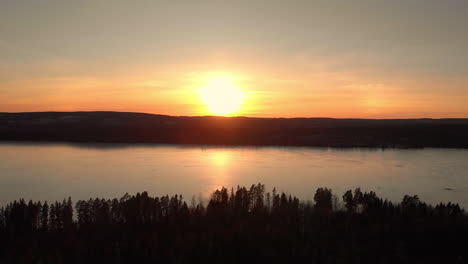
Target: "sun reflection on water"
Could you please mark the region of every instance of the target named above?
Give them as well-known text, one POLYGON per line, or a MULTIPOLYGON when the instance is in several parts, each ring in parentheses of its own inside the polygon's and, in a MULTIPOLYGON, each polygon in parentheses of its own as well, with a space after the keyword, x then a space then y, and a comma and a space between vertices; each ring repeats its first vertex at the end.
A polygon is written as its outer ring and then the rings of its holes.
POLYGON ((208 157, 207 155, 208 162, 211 166, 210 171, 207 172, 207 177, 210 182, 209 195, 214 190, 222 188, 223 186, 227 188, 227 187, 231 186, 231 177, 232 179, 231 170, 233 158, 233 153, 229 151, 220 151, 216 150, 209 153, 208 157))

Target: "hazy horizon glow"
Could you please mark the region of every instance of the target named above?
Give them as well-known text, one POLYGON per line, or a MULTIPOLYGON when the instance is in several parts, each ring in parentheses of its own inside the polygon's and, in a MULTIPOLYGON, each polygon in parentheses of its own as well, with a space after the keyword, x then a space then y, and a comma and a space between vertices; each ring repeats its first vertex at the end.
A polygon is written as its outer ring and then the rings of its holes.
POLYGON ((176 115, 237 115, 261 117, 410 118, 468 117, 468 15, 468 1, 457 0, 439 1, 435 0, 393 1, 367 0, 354 1, 296 0, 286 2, 278 0, 234 1, 142 1, 105 0, 93 1, 20 0, 0 2, 0 112, 59 111, 126 111, 176 115), (230 79, 214 85, 209 82, 224 79, 230 79))

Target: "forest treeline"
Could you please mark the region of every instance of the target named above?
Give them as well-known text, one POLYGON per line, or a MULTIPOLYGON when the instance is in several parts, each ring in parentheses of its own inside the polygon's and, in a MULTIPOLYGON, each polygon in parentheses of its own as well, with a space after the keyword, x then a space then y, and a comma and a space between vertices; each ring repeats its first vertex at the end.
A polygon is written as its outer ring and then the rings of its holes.
POLYGON ((311 201, 301 201, 296 197, 274 190, 267 192, 264 185, 259 183, 251 186, 215 190, 208 201, 193 199, 188 205, 181 195, 153 197, 144 192, 113 199, 91 199, 72 202, 71 198, 52 203, 20 200, 9 203, 0 209, 0 263, 194 263, 209 262, 236 263, 254 257, 256 261, 326 263, 466 263, 468 259, 468 215, 456 204, 449 203, 432 206, 420 201, 418 196, 404 196, 399 204, 378 197, 375 192, 364 192, 359 189, 349 190, 339 197, 326 188, 317 189, 311 201))

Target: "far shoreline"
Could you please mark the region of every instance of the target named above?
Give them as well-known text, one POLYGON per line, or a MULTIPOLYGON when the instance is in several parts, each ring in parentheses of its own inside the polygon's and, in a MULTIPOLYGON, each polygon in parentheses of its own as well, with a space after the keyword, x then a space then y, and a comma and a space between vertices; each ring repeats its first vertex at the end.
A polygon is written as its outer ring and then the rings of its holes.
POLYGON ((121 144, 173 144, 183 146, 258 147, 312 147, 346 149, 364 148, 375 149, 412 149, 435 148, 468 149, 468 119, 345 119, 323 118, 270 118, 224 117, 207 116, 203 117, 182 117, 137 113, 113 112, 38 112, 36 113, 0 113, 0 142, 48 142, 86 144, 100 143, 121 144))

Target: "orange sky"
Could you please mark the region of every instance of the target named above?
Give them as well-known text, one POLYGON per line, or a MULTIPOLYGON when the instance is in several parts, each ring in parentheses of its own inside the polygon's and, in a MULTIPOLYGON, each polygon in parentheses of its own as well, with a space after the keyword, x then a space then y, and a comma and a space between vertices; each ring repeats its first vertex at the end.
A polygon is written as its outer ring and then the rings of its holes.
POLYGON ((332 117, 373 118, 468 117, 468 34, 464 28, 468 21, 464 11, 468 11, 467 5, 459 1, 447 1, 443 7, 436 1, 393 2, 359 1, 352 6, 339 1, 294 1, 295 5, 279 1, 240 1, 228 4, 210 1, 186 2, 179 4, 155 1, 142 1, 137 4, 124 1, 91 1, 58 3, 48 0, 38 4, 32 0, 28 5, 13 1, 0 3, 0 112, 50 111, 86 111, 103 110, 145 112, 172 115, 211 115, 197 91, 213 78, 226 77, 243 94, 242 105, 232 115, 267 117, 332 117), (341 2, 338 9, 328 2, 341 2), (386 10, 392 10, 391 17, 386 10))

